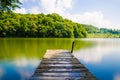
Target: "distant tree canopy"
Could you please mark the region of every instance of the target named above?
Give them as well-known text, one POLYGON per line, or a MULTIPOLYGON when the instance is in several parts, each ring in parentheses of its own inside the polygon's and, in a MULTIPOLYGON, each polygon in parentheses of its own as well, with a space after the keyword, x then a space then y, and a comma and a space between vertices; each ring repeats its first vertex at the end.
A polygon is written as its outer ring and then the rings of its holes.
POLYGON ((51 14, 49 14, 45 15, 41 13, 42 14, 24 14, 10 13, 4 12, 0 17, 0 37, 48 37, 65 38, 83 38, 87 37, 87 32, 84 27, 81 26, 83 25, 70 21, 72 20, 64 19, 59 15, 55 13, 51 14))
POLYGON ((16 9, 14 8, 21 8, 19 7, 21 3, 19 0, 0 0, 0 13, 5 12, 11 12, 11 11, 16 9))
POLYGON ((120 30, 116 29, 112 29, 102 28, 98 28, 92 25, 90 25, 82 24, 82 25, 86 30, 88 34, 88 36, 86 37, 93 38, 120 38, 120 30))
POLYGON ((94 34, 92 33, 97 34, 101 34, 99 33, 103 34, 101 33, 105 34, 106 33, 115 34, 120 34, 120 30, 115 29, 117 30, 113 29, 101 28, 100 29, 92 25, 90 25, 82 24, 82 25, 86 30, 89 34, 94 34))

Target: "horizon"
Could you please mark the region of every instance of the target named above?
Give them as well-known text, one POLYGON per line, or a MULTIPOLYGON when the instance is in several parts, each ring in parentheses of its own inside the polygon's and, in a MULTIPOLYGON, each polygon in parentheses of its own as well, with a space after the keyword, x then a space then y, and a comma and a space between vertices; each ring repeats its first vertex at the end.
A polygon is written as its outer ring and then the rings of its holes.
POLYGON ((26 14, 28 13, 33 14, 37 14, 42 13, 47 14, 56 13, 60 15, 64 18, 67 18, 73 21, 74 22, 76 22, 82 24, 86 24, 95 26, 99 28, 117 29, 120 29, 120 25, 119 20, 120 22, 120 16, 117 16, 120 14, 119 5, 120 1, 118 0, 90 0, 92 1, 84 0, 20 0, 21 4, 22 3, 20 10, 19 8, 14 11, 14 12, 19 13, 26 14))

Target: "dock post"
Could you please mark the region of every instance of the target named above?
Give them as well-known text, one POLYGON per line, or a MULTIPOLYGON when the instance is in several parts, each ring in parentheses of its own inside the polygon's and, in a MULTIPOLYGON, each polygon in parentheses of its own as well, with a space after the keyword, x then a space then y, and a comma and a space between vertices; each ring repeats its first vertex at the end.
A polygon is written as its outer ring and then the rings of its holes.
POLYGON ((74 42, 73 40, 72 45, 71 53, 73 53, 74 47, 74 42))

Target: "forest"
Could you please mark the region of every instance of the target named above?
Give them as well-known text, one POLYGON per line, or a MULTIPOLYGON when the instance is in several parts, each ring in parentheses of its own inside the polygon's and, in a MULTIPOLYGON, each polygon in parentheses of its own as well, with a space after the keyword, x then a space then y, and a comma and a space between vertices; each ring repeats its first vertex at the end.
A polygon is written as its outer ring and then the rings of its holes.
POLYGON ((58 14, 54 13, 45 15, 46 14, 40 13, 42 14, 21 14, 10 12, 3 12, 0 17, 0 37, 31 37, 48 38, 88 38, 119 38, 120 36, 120 30, 115 30, 104 28, 97 28, 96 26, 84 24, 77 23, 72 21, 68 19, 66 19, 62 17, 58 14))
POLYGON ((0 37, 42 37, 42 38, 46 37, 51 38, 55 37, 60 38, 83 38, 87 37, 87 31, 81 26, 83 25, 70 21, 72 20, 65 19, 63 18, 59 15, 55 13, 51 14, 47 14, 47 15, 40 13, 42 14, 21 14, 10 12, 4 12, 0 17, 0 37))
POLYGON ((120 36, 120 30, 115 30, 103 28, 98 28, 92 25, 90 25, 79 23, 73 22, 73 21, 62 17, 58 14, 54 13, 50 14, 46 14, 46 15, 42 13, 38 14, 23 14, 15 13, 12 11, 16 9, 21 7, 19 6, 23 4, 18 0, 1 0, 0 3, 0 37, 31 37, 48 38, 87 38, 85 37, 92 38, 119 38, 120 36))
POLYGON ((118 29, 114 29, 100 28, 96 27, 92 25, 90 25, 82 24, 83 28, 84 27, 88 34, 87 37, 90 38, 120 38, 120 30, 118 29))

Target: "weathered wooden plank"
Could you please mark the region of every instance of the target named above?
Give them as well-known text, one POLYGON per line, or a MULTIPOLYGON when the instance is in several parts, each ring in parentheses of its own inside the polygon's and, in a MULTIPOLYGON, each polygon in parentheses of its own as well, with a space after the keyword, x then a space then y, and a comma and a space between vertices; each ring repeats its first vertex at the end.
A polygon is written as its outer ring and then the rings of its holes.
POLYGON ((36 69, 34 74, 33 75, 30 80, 97 80, 97 78, 90 73, 88 69, 75 58, 69 51, 65 50, 47 50, 46 54, 45 54, 43 59, 42 60, 40 64, 36 69))
POLYGON ((47 50, 46 55, 45 53, 44 58, 53 58, 53 56, 61 54, 68 54, 70 52, 66 50, 47 50))
POLYGON ((45 69, 37 69, 36 71, 37 73, 42 72, 77 72, 88 71, 88 70, 84 68, 78 69, 80 68, 67 69, 63 68, 59 69, 57 68, 47 69, 43 68, 45 69))
MULTIPOLYGON (((29 80, 82 80, 82 78, 80 77, 50 77, 40 76, 38 77, 34 77, 29 80)), ((93 80, 94 80, 94 79, 93 78, 93 80)))
POLYGON ((56 63, 61 64, 59 63, 64 64, 79 64, 79 62, 77 61, 42 61, 41 64, 58 64, 56 63))
POLYGON ((74 58, 48 58, 50 59, 46 58, 43 58, 42 61, 75 61, 73 60, 79 61, 77 59, 73 57, 74 58))
POLYGON ((88 78, 76 77, 45 77, 42 76, 38 77, 34 77, 30 80, 96 80, 96 78, 88 78))
POLYGON ((37 69, 50 68, 48 69, 55 68, 59 68, 57 69, 61 68, 65 68, 69 69, 74 68, 83 68, 83 66, 56 66, 58 67, 54 66, 39 66, 37 69))
POLYGON ((80 64, 63 64, 57 63, 59 64, 55 63, 50 63, 52 64, 42 64, 39 66, 44 66, 44 67, 48 66, 46 67, 51 66, 49 67, 56 66, 56 67, 59 66, 57 67, 62 66, 70 66, 68 67, 79 66, 77 67, 82 66, 84 65, 80 64))
POLYGON ((79 61, 75 58, 53 58, 49 59, 43 58, 42 61, 79 61))

